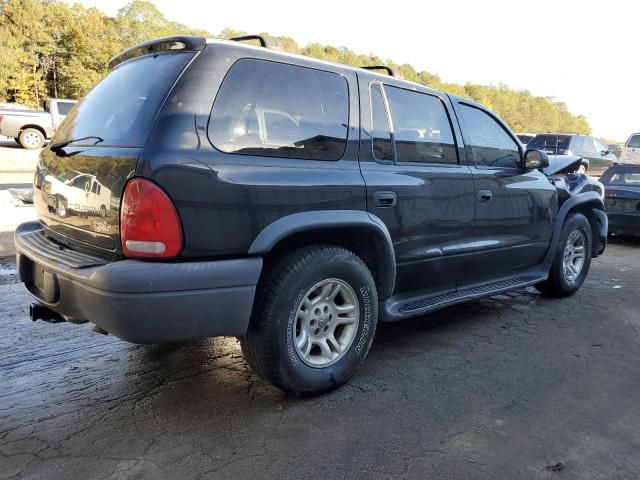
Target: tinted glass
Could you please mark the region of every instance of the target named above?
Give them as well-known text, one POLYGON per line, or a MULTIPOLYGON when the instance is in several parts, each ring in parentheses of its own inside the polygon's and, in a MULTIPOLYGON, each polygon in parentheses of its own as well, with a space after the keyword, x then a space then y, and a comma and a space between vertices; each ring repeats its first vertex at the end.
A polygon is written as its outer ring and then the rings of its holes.
MULTIPOLYGON (((183 52, 139 57, 116 67, 92 90, 78 103, 78 108, 74 109, 66 117, 54 138, 54 142, 93 136, 102 137, 101 145, 132 147, 142 147, 146 142, 163 101, 172 85, 194 54, 189 52, 183 52)), ((98 139, 92 138, 77 144, 94 144, 98 139)))
POLYGON ((318 160, 337 160, 342 157, 346 144, 348 124, 348 88, 346 80, 337 74, 296 66, 246 58, 235 63, 228 73, 217 96, 209 124, 209 135, 213 144, 222 152, 318 160))
MULTIPOLYGON (((530 149, 539 149, 551 154, 562 154, 565 150, 569 149, 569 145, 571 141, 571 135, 566 135, 544 134, 542 135, 537 135, 526 147, 530 149)), ((572 146, 572 148, 580 148, 577 146, 572 146)), ((573 140, 577 140, 576 136, 573 140)))
POLYGON ((433 96, 399 88, 386 86, 385 89, 392 120, 398 162, 439 163, 457 163, 457 155, 450 123, 444 106, 438 98, 433 96))
POLYGON ((640 148, 640 135, 633 135, 630 139, 627 146, 630 148, 640 148))
POLYGON ((375 84, 371 86, 372 133, 372 140, 374 157, 378 160, 388 161, 393 159, 391 139, 391 135, 389 126, 387 113, 380 86, 381 85, 375 84))
POLYGON ((61 115, 66 116, 76 103, 68 102, 59 102, 57 103, 58 113, 61 115))
POLYGON ((519 168, 522 164, 518 145, 497 121, 486 113, 476 108, 461 104, 461 110, 468 137, 466 140, 470 146, 473 154, 475 165, 502 168, 519 168))

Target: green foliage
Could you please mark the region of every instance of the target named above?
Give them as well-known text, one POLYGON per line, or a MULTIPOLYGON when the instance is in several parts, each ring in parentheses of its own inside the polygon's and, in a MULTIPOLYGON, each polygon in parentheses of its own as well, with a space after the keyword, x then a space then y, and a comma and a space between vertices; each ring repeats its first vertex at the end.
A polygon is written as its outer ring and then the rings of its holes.
MULTIPOLYGON (((99 10, 78 5, 71 6, 59 0, 0 0, 0 101, 13 101, 33 106, 41 106, 47 97, 80 98, 106 74, 110 58, 128 46, 159 37, 180 34, 208 35, 207 32, 191 29, 183 25, 169 20, 149 1, 134 0, 119 10, 115 18, 108 17, 99 10)), ((408 80, 482 103, 502 117, 515 131, 533 133, 559 130, 580 133, 590 133, 591 129, 585 117, 572 115, 563 103, 544 97, 535 96, 527 91, 515 91, 503 85, 487 86, 468 83, 461 85, 444 82, 438 75, 425 71, 417 71, 409 64, 399 65, 372 55, 358 54, 346 48, 313 43, 302 47, 289 37, 277 37, 278 45, 285 51, 352 66, 375 65, 387 65, 396 69, 408 80)), ((246 34, 226 28, 218 36, 223 39, 246 34)))

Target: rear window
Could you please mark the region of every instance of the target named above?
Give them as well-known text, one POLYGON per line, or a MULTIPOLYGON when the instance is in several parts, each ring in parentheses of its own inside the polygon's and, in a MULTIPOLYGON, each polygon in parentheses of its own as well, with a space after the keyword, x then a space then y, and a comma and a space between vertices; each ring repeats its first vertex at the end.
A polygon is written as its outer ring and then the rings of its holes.
POLYGON ((607 177, 609 178, 603 178, 603 183, 613 186, 640 187, 640 172, 617 172, 615 173, 610 173, 607 177))
POLYGON ((530 149, 550 150, 552 154, 559 150, 563 151, 569 149, 569 144, 571 139, 571 135, 538 135, 526 145, 530 149))
POLYGON ((629 139, 627 147, 628 146, 630 148, 640 148, 640 135, 634 135, 629 139))
POLYGON ((143 147, 149 135, 158 112, 167 94, 179 75, 193 56, 193 52, 181 52, 143 56, 124 63, 115 68, 80 101, 77 108, 67 115, 55 136, 54 143, 87 137, 99 137, 103 140, 92 138, 76 144, 97 144, 106 146, 143 147))
POLYGON ((59 114, 64 116, 68 114, 75 104, 74 102, 58 102, 57 104, 58 112, 59 114))
POLYGON ((516 135, 520 141, 524 144, 528 144, 534 137, 533 135, 519 134, 517 135, 516 135))
POLYGON ((243 59, 235 63, 226 76, 215 101, 208 129, 209 136, 214 146, 221 151, 229 153, 316 160, 338 160, 343 156, 346 145, 349 113, 348 100, 348 86, 345 78, 337 74, 298 66, 254 59, 243 59))

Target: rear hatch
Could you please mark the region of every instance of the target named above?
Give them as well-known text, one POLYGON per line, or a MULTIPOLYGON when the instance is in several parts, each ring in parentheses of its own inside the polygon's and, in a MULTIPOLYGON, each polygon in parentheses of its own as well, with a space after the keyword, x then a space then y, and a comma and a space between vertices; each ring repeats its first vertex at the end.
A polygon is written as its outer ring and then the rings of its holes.
POLYGON ((61 125, 48 148, 42 150, 34 182, 34 202, 40 221, 46 228, 47 233, 59 242, 81 250, 86 250, 109 257, 119 257, 121 253, 119 216, 121 199, 125 183, 135 173, 138 156, 146 143, 165 98, 195 53, 188 43, 177 42, 173 39, 164 39, 127 50, 113 60, 111 64, 118 63, 101 82, 82 99, 69 113, 61 125))

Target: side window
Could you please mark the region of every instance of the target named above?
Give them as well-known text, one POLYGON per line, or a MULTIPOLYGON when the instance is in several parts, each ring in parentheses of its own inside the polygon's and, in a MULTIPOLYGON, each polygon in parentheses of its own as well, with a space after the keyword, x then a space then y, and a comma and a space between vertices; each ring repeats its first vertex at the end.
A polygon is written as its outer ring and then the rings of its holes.
POLYGON ((393 160, 392 146, 391 141, 391 134, 388 121, 388 117, 383 98, 381 88, 379 84, 373 84, 370 88, 372 120, 372 142, 373 152, 375 159, 385 161, 393 160))
POLYGON ((640 148, 640 135, 634 135, 629 139, 628 144, 628 148, 640 148))
POLYGON ((520 168, 522 164, 519 148, 513 139, 495 119, 482 110, 466 105, 460 104, 460 110, 466 129, 467 138, 466 142, 470 145, 476 166, 484 166, 498 168, 520 168))
POLYGON ((451 126, 443 103, 436 97, 430 95, 394 87, 385 86, 385 91, 390 109, 395 138, 397 162, 438 163, 457 164, 458 160, 451 126))
POLYGON ((98 183, 95 181, 93 181, 91 189, 92 193, 97 194, 98 192, 98 183))
POLYGON ((243 59, 235 63, 227 74, 215 101, 208 128, 209 137, 216 148, 224 152, 230 153, 317 160, 339 160, 345 152, 348 127, 348 86, 346 80, 337 74, 291 65, 256 59, 243 59))

